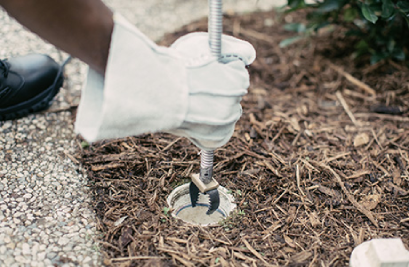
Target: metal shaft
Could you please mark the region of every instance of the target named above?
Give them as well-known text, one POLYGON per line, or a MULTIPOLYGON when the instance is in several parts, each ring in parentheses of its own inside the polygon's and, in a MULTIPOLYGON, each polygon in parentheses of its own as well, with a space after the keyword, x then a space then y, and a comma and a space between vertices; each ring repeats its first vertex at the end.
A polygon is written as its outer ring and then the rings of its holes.
MULTIPOLYGON (((222 0, 208 0, 209 10, 208 26, 209 38, 209 44, 212 55, 218 58, 219 62, 221 59, 222 33, 223 29, 222 20, 222 0)), ((208 184, 212 179, 213 171, 213 167, 214 151, 208 150, 201 150, 201 161, 200 178, 204 183, 208 184)))
POLYGON ((222 20, 222 0, 209 0, 209 12, 208 25, 209 39, 209 43, 210 49, 212 54, 220 60, 221 54, 222 33, 223 29, 222 20))

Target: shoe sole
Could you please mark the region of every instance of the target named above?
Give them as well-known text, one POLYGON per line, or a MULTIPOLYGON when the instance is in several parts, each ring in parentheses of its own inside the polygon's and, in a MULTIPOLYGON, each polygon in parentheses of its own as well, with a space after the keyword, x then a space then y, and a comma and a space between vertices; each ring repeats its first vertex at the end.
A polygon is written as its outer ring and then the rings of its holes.
POLYGON ((0 109, 0 121, 11 120, 20 118, 28 115, 34 113, 44 110, 50 107, 53 102, 54 98, 57 94, 62 86, 64 80, 63 75, 60 71, 59 74, 52 85, 44 91, 35 97, 29 100, 10 107, 4 109, 0 109))

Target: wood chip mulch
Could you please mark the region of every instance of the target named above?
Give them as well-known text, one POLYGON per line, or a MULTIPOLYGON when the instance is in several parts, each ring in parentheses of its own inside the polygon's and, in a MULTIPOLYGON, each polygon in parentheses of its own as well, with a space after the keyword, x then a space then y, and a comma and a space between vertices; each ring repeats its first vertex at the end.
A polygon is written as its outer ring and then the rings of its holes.
MULTIPOLYGON (((375 65, 369 65, 365 59, 352 60, 353 46, 358 40, 346 38, 343 30, 321 31, 317 37, 283 48, 278 47, 280 41, 293 35, 282 28, 285 22, 303 21, 303 13, 278 15, 272 11, 242 15, 226 15, 224 32, 252 42, 258 53, 257 61, 249 68, 252 81, 249 93, 242 101, 244 113, 230 142, 215 152, 215 177, 220 184, 232 191, 237 201, 237 212, 217 226, 207 227, 192 226, 170 217, 165 199, 176 186, 189 182, 189 175, 199 171, 199 150, 187 140, 166 134, 153 134, 97 143, 80 151, 76 157, 87 168, 99 229, 102 233, 100 249, 105 257, 104 263, 108 266, 348 266, 350 255, 354 247, 369 239, 399 237, 409 246, 408 180, 409 150, 409 70, 402 64, 385 60, 375 65)), ((169 44, 178 37, 188 32, 207 29, 207 20, 201 20, 165 37, 162 44, 169 44)))

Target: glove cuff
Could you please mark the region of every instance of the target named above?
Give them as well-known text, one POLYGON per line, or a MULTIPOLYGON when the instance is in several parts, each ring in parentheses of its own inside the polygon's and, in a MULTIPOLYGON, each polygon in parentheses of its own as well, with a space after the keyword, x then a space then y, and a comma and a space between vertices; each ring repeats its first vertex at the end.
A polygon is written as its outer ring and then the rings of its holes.
POLYGON ((105 77, 89 68, 87 79, 83 89, 75 126, 76 132, 80 134, 88 141, 92 142, 102 139, 119 138, 151 132, 156 132, 180 127, 186 115, 188 106, 188 93, 186 71, 182 60, 174 50, 158 46, 135 27, 118 14, 114 14, 114 25, 105 77))

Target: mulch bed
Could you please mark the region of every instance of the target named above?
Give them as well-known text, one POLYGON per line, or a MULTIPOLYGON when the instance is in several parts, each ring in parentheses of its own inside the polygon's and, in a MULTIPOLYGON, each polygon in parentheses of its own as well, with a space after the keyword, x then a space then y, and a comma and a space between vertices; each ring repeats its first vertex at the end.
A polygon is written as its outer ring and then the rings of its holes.
MULTIPOLYGON (((367 59, 352 60, 353 46, 357 40, 345 38, 342 30, 324 31, 312 39, 283 48, 278 45, 280 41, 293 35, 282 28, 284 21, 301 21, 305 16, 301 13, 279 16, 272 11, 242 15, 226 15, 224 32, 249 41, 257 48, 258 59, 249 69, 252 81, 249 93, 242 101, 244 113, 230 142, 215 152, 215 177, 219 183, 233 192, 238 207, 235 213, 217 226, 208 227, 192 226, 175 219, 167 212, 166 198, 176 186, 189 182, 189 175, 199 171, 199 150, 187 140, 166 134, 153 134, 97 143, 80 151, 77 156, 88 171, 101 238, 101 250, 105 257, 104 264, 113 266, 348 266, 350 254, 357 245, 373 238, 399 237, 409 246, 408 175, 409 121, 407 109, 409 105, 409 71, 404 65, 388 61, 369 66, 367 59)), ((207 20, 201 20, 165 37, 162 44, 169 44, 178 37, 188 32, 207 29, 207 20)))

